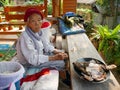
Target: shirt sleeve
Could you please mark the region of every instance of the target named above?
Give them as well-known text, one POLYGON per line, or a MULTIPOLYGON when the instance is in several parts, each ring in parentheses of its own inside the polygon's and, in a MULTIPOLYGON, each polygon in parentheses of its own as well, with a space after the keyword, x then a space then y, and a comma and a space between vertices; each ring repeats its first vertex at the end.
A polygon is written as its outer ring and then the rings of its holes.
POLYGON ((48 61, 48 56, 47 55, 39 54, 38 53, 36 49, 34 47, 34 43, 33 42, 29 37, 23 36, 23 38, 22 36, 20 40, 21 44, 20 42, 21 50, 28 63, 35 66, 42 64, 40 63, 48 62, 49 60, 48 61))

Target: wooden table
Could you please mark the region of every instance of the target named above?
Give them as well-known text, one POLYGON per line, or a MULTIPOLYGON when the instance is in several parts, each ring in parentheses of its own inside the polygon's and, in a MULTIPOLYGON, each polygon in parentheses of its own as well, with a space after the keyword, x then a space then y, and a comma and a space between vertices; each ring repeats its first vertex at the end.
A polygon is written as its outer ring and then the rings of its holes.
POLYGON ((111 72, 110 75, 110 80, 109 78, 106 82, 102 83, 93 83, 85 81, 80 79, 78 75, 76 74, 74 70, 73 65, 72 63, 78 59, 81 58, 86 57, 90 57, 98 59, 102 61, 103 61, 102 59, 95 48, 92 44, 91 42, 86 35, 86 34, 83 33, 83 34, 68 35, 67 38, 68 50, 70 61, 70 66, 71 78, 72 90, 120 90, 120 86, 119 84, 111 72))

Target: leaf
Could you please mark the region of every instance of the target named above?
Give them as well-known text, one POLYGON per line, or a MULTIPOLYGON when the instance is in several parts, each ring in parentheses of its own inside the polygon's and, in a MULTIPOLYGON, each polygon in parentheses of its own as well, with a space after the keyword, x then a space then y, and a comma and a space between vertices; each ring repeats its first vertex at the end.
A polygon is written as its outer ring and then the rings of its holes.
POLYGON ((103 0, 96 0, 98 4, 102 5, 103 4, 103 0))
POLYGON ((100 52, 103 48, 104 44, 104 40, 102 40, 99 44, 98 51, 100 52))
POLYGON ((119 24, 113 29, 112 34, 113 35, 118 34, 118 33, 120 30, 120 24, 119 24))
POLYGON ((104 37, 104 29, 100 24, 98 27, 98 32, 100 35, 102 40, 104 37))

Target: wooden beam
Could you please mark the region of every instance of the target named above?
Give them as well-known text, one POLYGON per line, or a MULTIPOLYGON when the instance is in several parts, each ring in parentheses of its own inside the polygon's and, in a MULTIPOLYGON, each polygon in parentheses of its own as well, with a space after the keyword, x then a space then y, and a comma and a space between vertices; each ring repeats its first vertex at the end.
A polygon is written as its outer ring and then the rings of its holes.
POLYGON ((17 31, 11 32, 13 31, 9 32, 5 31, 7 32, 0 32, 0 35, 16 35, 21 33, 23 31, 17 31))
POLYGON ((0 38, 0 41, 16 41, 18 39, 14 39, 6 38, 0 38))

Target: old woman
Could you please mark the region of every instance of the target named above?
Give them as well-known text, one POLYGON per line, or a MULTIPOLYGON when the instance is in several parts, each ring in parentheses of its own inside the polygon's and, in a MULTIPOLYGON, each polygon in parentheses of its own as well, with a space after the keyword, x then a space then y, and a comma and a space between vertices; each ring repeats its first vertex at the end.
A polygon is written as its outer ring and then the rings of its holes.
MULTIPOLYGON (((42 13, 38 10, 34 8, 28 8, 30 9, 26 10, 24 18, 24 22, 26 23, 25 31, 22 32, 17 42, 16 46, 17 54, 16 56, 18 61, 25 67, 26 71, 29 71, 28 75, 29 74, 32 74, 37 73, 47 68, 48 69, 52 71, 53 70, 55 70, 57 73, 58 74, 54 73, 58 76, 59 75, 58 72, 59 70, 63 70, 65 67, 65 62, 64 62, 68 57, 68 55, 67 54, 63 52, 59 52, 59 50, 55 49, 51 44, 46 35, 46 31, 45 29, 49 29, 45 26, 43 26, 43 21, 44 17, 42 13), (40 27, 44 27, 44 30, 43 28, 40 27), (29 67, 29 70, 28 69, 29 67)), ((53 86, 50 87, 44 90, 52 90, 53 86)), ((45 82, 45 85, 47 85, 47 82, 45 82)), ((57 88, 57 84, 54 85, 56 85, 55 87, 57 88)), ((29 87, 32 85, 28 84, 30 85, 29 87)), ((44 85, 41 86, 44 87, 44 85)), ((38 89, 41 90, 43 89, 38 89)), ((53 78, 52 76, 51 78, 53 78)), ((57 81, 56 83, 58 83, 57 81)), ((49 85, 51 85, 50 83, 49 85)), ((28 90, 27 88, 26 90, 28 90)), ((57 78, 58 80, 58 77, 57 78)), ((25 88, 25 85, 24 86, 25 88)))

